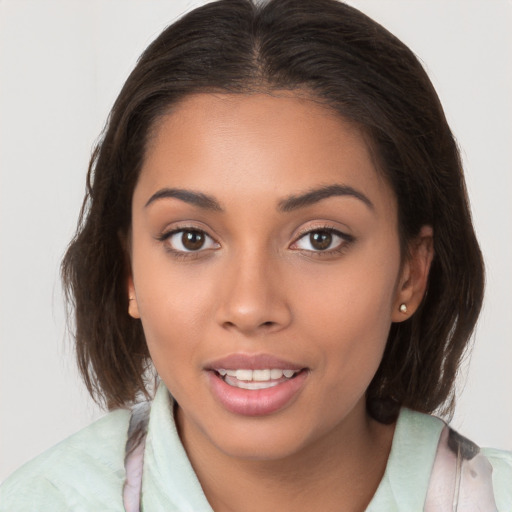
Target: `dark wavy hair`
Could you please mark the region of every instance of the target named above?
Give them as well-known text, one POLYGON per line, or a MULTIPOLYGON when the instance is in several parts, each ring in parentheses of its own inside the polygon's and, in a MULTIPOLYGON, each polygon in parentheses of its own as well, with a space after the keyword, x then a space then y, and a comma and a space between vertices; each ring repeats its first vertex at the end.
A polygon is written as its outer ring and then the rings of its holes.
POLYGON ((257 3, 250 0, 219 0, 192 11, 166 29, 142 54, 116 101, 90 163, 86 193, 76 233, 63 260, 62 273, 69 306, 74 309, 76 348, 79 367, 92 398, 110 408, 129 406, 141 392, 147 396, 150 361, 141 323, 128 315, 126 238, 131 225, 131 200, 144 157, 146 145, 157 120, 187 95, 208 92, 246 93, 294 90, 307 93, 362 129, 375 158, 377 169, 388 180, 397 198, 400 240, 404 249, 424 225, 433 226, 435 255, 430 271, 428 290, 419 308, 409 320, 392 325, 383 359, 367 392, 368 412, 380 422, 393 421, 401 405, 426 413, 451 411, 454 403, 454 380, 481 308, 484 282, 483 262, 473 228, 458 149, 433 86, 415 55, 387 30, 357 10, 335 0, 273 0, 257 3))

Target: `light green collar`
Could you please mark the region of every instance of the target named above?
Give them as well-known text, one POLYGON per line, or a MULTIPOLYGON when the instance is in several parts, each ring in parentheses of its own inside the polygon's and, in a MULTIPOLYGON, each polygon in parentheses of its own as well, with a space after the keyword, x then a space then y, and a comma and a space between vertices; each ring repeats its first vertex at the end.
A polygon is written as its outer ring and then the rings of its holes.
MULTIPOLYGON (((174 420, 172 399, 162 382, 158 389, 151 409, 145 453, 142 494, 143 510, 174 512, 213 512, 205 496, 180 440, 174 420)), ((436 452, 439 437, 444 424, 440 419, 403 408, 400 413, 395 430, 392 446, 385 473, 373 498, 367 508, 367 512, 413 512, 422 510, 428 487, 429 479, 436 452)))

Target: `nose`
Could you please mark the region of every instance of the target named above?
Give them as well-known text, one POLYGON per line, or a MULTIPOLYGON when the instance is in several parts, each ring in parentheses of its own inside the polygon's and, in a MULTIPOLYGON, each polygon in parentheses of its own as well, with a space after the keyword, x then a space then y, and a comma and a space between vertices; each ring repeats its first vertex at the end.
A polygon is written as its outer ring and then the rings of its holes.
POLYGON ((224 329, 236 330, 247 336, 276 332, 288 326, 292 319, 292 312, 287 299, 287 288, 283 274, 279 270, 279 265, 270 258, 261 255, 244 253, 230 261, 221 278, 221 283, 217 313, 217 321, 224 329))

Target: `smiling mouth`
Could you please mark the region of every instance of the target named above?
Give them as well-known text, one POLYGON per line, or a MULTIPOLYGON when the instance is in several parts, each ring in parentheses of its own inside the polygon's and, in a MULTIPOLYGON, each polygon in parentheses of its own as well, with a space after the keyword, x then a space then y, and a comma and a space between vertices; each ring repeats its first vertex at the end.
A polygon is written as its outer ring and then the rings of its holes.
POLYGON ((305 369, 279 369, 275 368, 269 369, 257 369, 253 370, 249 369, 224 369, 220 368, 213 371, 228 385, 237 388, 249 390, 256 390, 267 389, 288 381, 294 378, 305 369))

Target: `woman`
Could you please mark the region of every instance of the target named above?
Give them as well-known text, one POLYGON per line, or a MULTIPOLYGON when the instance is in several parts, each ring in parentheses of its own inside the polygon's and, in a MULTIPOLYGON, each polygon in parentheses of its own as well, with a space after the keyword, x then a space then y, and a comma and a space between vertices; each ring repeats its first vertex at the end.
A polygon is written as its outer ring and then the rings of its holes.
POLYGON ((196 10, 165 31, 146 51, 120 93, 91 163, 88 193, 77 233, 63 262, 63 277, 75 308, 78 361, 91 394, 116 411, 25 467, 4 485, 0 501, 5 510, 95 510, 110 507, 114 510, 252 510, 258 508, 305 510, 446 510, 454 504, 492 510, 510 507, 511 456, 502 452, 484 452, 427 414, 452 410, 455 374, 480 310, 483 290, 483 265, 471 223, 458 152, 433 87, 413 54, 389 33, 354 9, 328 0, 311 2, 278 0, 258 8, 246 1, 222 1, 196 10), (161 380, 153 404, 123 410, 143 395, 148 396, 153 364, 161 380))

